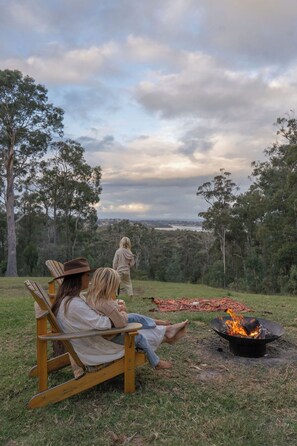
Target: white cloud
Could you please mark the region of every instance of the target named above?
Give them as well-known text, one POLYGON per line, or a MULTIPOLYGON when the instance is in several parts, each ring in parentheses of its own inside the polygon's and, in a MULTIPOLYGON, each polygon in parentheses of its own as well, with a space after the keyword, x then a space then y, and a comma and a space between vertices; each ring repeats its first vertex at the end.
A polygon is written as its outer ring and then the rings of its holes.
POLYGON ((117 204, 119 205, 113 204, 109 204, 101 205, 100 203, 95 207, 97 207, 99 211, 112 213, 116 214, 123 213, 140 214, 144 214, 150 211, 152 207, 153 206, 143 203, 131 203, 117 204))
POLYGON ((180 116, 190 116, 195 114, 197 118, 217 118, 227 121, 234 120, 240 117, 247 117, 260 104, 265 106, 265 101, 285 100, 284 94, 291 100, 285 88, 271 88, 271 81, 267 82, 267 69, 264 76, 260 69, 258 73, 247 71, 236 71, 228 68, 214 58, 200 53, 189 53, 186 64, 180 72, 171 74, 163 74, 157 71, 154 78, 140 82, 135 92, 136 99, 149 111, 158 112, 165 118, 172 118, 180 116))
POLYGON ((182 67, 182 65, 186 59, 186 55, 184 52, 166 44, 161 43, 151 38, 143 37, 141 36, 129 35, 127 39, 127 43, 123 46, 123 50, 128 58, 138 63, 153 64, 158 64, 166 71, 172 67, 182 67))
POLYGON ((118 50, 117 45, 111 42, 109 42, 99 47, 95 46, 91 46, 87 48, 79 48, 66 51, 56 45, 49 45, 47 52, 41 56, 33 55, 25 59, 18 58, 2 60, 0 65, 9 67, 11 69, 18 69, 27 74, 37 79, 42 79, 44 83, 55 84, 80 84, 88 81, 92 82, 95 77, 114 70, 112 59, 118 50))

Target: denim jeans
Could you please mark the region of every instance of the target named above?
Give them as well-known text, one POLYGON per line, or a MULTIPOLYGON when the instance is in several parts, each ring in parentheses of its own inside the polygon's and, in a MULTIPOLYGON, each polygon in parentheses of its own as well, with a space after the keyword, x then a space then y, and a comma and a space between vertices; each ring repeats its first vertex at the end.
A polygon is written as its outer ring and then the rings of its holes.
POLYGON ((151 318, 140 314, 132 313, 128 313, 128 323, 138 323, 142 324, 142 329, 149 329, 157 327, 155 321, 151 318))
MULTIPOLYGON (((143 350, 146 354, 147 358, 152 367, 155 368, 158 363, 159 363, 160 359, 158 355, 154 351, 147 340, 143 335, 139 333, 135 337, 135 348, 143 350)), ((156 327, 154 320, 146 316, 141 315, 133 313, 128 313, 128 321, 129 323, 133 322, 137 322, 142 324, 144 329, 152 329, 156 327)), ((122 345, 124 344, 124 335, 120 334, 113 338, 112 342, 122 345)))

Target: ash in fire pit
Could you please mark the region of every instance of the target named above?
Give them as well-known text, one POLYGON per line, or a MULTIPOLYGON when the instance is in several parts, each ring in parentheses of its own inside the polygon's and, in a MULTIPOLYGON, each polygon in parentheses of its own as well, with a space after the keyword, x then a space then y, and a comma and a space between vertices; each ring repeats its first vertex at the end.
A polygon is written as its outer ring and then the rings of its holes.
POLYGON ((211 327, 221 336, 229 341, 229 345, 231 352, 238 356, 253 357, 260 357, 265 355, 266 351, 266 344, 279 338, 285 332, 282 326, 274 322, 263 319, 258 319, 250 317, 245 317, 241 315, 237 315, 231 311, 227 310, 230 316, 214 319, 211 323, 211 327))

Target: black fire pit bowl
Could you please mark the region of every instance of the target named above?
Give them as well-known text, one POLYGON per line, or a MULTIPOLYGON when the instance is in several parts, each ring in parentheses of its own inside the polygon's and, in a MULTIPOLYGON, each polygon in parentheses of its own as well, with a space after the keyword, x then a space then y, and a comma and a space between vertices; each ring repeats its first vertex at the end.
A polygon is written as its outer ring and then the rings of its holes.
MULTIPOLYGON (((211 328, 222 337, 229 341, 230 350, 234 355, 238 356, 251 357, 255 358, 264 356, 266 352, 266 344, 272 342, 284 334, 284 328, 279 324, 265 319, 257 318, 262 327, 266 329, 268 332, 264 338, 258 338, 245 337, 237 335, 228 335, 225 323, 226 320, 231 320, 231 316, 226 316, 228 317, 216 318, 211 321, 211 328)), ((254 319, 254 317, 245 317, 245 320, 248 322, 254 319)))

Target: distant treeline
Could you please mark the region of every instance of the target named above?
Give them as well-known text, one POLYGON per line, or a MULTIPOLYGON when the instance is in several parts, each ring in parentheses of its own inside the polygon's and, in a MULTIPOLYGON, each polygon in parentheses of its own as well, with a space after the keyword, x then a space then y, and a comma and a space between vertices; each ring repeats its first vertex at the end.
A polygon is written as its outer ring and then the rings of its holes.
MULTIPOLYGON (((65 224, 64 218, 57 218, 55 223, 51 218, 43 214, 38 215, 34 212, 21 219, 17 226, 18 243, 17 248, 18 273, 22 276, 30 275, 35 276, 50 275, 44 264, 47 259, 54 259, 63 262, 69 257, 86 256, 93 267, 100 266, 112 266, 113 257, 122 236, 127 236, 131 239, 133 252, 136 256, 136 264, 132 272, 133 278, 196 283, 201 281, 205 274, 208 248, 213 238, 209 233, 190 231, 160 231, 140 223, 133 223, 127 220, 123 220, 113 224, 99 227, 89 222, 80 222, 79 229, 75 228, 75 219, 70 226, 70 235, 66 241, 66 234, 63 228, 65 224), (70 254, 66 254, 69 237, 71 241, 70 254), (52 236, 54 224, 56 228, 55 244, 52 236)), ((2 254, 1 269, 1 275, 5 274, 6 267, 5 254, 5 219, 3 213, 0 222, 0 245, 2 254)))

